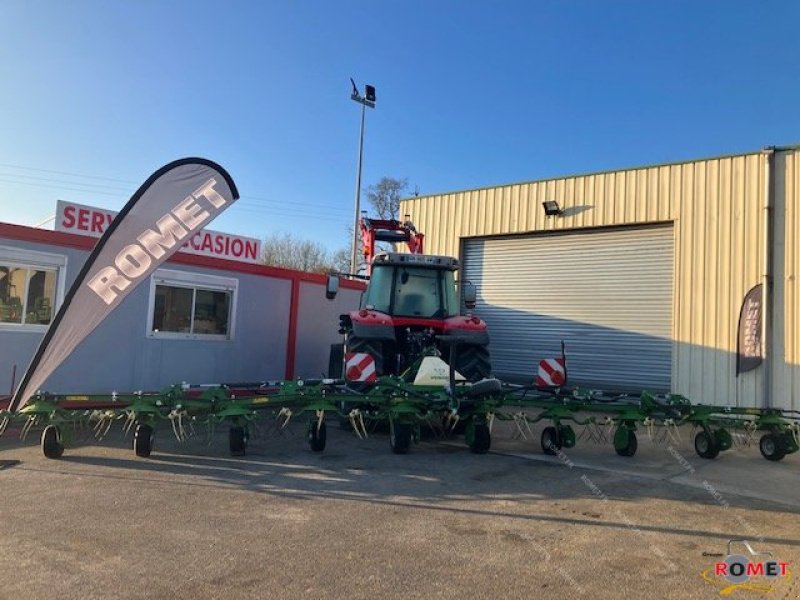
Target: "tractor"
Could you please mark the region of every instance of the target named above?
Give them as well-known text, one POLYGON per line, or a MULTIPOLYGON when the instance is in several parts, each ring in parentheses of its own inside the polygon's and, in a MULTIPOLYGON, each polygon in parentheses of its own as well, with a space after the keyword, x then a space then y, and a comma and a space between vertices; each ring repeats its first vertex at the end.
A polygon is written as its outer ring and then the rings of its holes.
MULTIPOLYGON (((345 336, 344 344, 334 345, 331 354, 331 376, 341 376, 345 357, 358 353, 369 355, 374 362, 375 375, 402 375, 423 357, 433 353, 446 362, 454 361, 455 371, 468 381, 473 382, 489 377, 491 372, 488 348, 489 338, 485 322, 469 312, 462 315, 456 274, 459 269, 459 261, 451 257, 422 254, 424 236, 408 221, 382 220, 362 218, 360 224, 364 258, 367 266, 368 285, 362 297, 359 309, 340 316, 340 333, 345 336), (406 242, 410 253, 375 252, 375 242, 406 242)), ((476 301, 476 288, 469 282, 461 282, 461 291, 467 310, 474 308, 476 301)), ((338 290, 338 278, 332 275, 328 281, 327 298, 333 298, 338 290)))

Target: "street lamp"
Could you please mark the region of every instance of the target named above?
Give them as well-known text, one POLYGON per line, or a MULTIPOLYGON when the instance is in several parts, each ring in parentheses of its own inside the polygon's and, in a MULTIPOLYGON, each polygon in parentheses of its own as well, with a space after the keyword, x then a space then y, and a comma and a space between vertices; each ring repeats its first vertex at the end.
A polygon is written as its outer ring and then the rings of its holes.
POLYGON ((360 136, 355 197, 354 225, 351 261, 351 273, 356 273, 358 268, 358 251, 359 229, 360 200, 364 134, 365 114, 366 107, 374 108, 376 100, 375 87, 371 85, 365 85, 364 97, 360 94, 354 80, 350 79, 353 89, 351 99, 361 104, 361 113, 360 136))

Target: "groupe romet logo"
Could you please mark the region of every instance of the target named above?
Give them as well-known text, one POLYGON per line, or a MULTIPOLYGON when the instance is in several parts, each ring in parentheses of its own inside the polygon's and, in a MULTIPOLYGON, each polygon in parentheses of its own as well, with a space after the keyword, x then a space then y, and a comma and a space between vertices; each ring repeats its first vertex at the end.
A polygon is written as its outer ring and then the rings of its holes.
POLYGON ((771 552, 756 552, 747 540, 728 540, 727 555, 723 561, 715 563, 714 568, 709 568, 702 572, 703 579, 720 587, 719 595, 727 596, 739 590, 744 590, 764 594, 772 591, 778 582, 790 579, 792 574, 788 563, 773 559, 771 552), (732 548, 736 543, 747 549, 748 555, 732 553, 732 548))

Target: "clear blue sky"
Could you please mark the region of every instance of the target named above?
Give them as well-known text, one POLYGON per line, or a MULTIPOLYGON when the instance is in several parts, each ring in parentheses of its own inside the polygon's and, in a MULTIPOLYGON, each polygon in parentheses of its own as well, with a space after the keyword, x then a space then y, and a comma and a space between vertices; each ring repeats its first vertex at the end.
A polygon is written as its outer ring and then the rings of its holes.
POLYGON ((152 171, 171 160, 192 154, 214 159, 230 170, 243 198, 211 227, 259 238, 278 230, 317 240, 332 249, 345 244, 345 228, 352 219, 360 107, 349 99, 350 78, 377 86, 378 107, 367 114, 363 185, 385 176, 406 177, 423 194, 753 150, 763 146, 800 143, 800 1, 613 1, 587 0, 473 1, 417 0, 236 2, 75 0, 69 1, 1 0, 0 9, 0 221, 33 225, 53 213, 57 198, 118 209, 152 171))

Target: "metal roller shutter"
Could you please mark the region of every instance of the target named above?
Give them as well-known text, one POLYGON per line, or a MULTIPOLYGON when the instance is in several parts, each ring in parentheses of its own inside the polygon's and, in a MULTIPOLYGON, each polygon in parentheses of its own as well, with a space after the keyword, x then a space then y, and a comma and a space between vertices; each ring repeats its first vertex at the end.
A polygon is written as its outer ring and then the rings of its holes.
POLYGON ((668 391, 671 383, 673 254, 673 227, 669 226, 600 230, 463 240, 463 277, 478 285, 478 303, 475 311, 489 326, 493 373, 499 377, 528 382, 535 376, 539 360, 560 355, 560 341, 564 340, 567 350, 569 384, 613 390, 637 390, 668 391))

